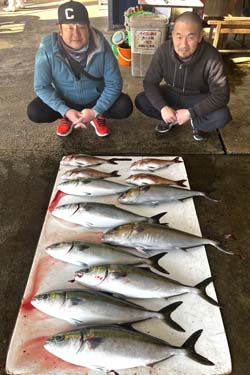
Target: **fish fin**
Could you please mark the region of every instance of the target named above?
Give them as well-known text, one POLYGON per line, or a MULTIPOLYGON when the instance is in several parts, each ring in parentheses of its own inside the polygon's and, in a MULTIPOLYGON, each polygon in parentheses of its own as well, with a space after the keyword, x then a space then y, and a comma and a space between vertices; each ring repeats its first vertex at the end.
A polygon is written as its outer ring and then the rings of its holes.
POLYGON ((164 268, 160 266, 158 262, 159 262, 160 259, 164 257, 166 253, 162 254, 163 253, 158 253, 160 254, 157 254, 149 258, 150 259, 152 263, 151 264, 155 269, 165 274, 169 274, 169 272, 164 268))
POLYGON ((211 277, 209 277, 204 280, 196 285, 195 284, 195 288, 199 289, 201 293, 200 296, 204 299, 211 304, 215 306, 219 306, 218 302, 216 301, 208 295, 207 296, 206 288, 213 280, 213 278, 211 277))
POLYGON ((130 161, 133 159, 129 158, 110 158, 112 159, 108 159, 107 162, 111 164, 118 164, 117 161, 130 161))
POLYGON ((84 342, 87 343, 90 349, 94 349, 98 347, 98 346, 104 342, 104 338, 102 337, 94 336, 84 337, 84 342))
POLYGON ((149 221, 151 223, 155 223, 160 224, 160 219, 166 214, 168 213, 166 212, 162 212, 160 213, 155 215, 150 218, 149 221))
POLYGON ((72 319, 68 320, 69 322, 75 325, 79 325, 83 323, 82 321, 75 319, 72 319))
POLYGON ((164 316, 164 320, 166 324, 167 324, 172 328, 176 330, 181 332, 185 332, 185 329, 181 327, 178 323, 174 321, 171 317, 172 312, 176 310, 183 302, 184 301, 177 301, 179 302, 175 302, 160 310, 159 313, 160 313, 164 316))
POLYGON ((116 170, 111 172, 111 177, 120 177, 121 175, 117 173, 120 171, 116 170))
POLYGON ((110 277, 113 279, 118 279, 123 278, 127 276, 127 273, 123 271, 112 271, 114 272, 110 272, 110 277))
POLYGON ((139 187, 139 190, 145 192, 146 192, 150 189, 150 185, 143 185, 139 187))
POLYGON ((192 334, 183 344, 181 347, 182 349, 186 349, 188 353, 188 357, 202 364, 210 366, 214 366, 214 363, 196 352, 195 347, 195 345, 200 336, 203 331, 204 330, 200 329, 192 334))
POLYGON ((176 183, 177 185, 183 187, 187 187, 184 183, 188 180, 185 179, 181 179, 183 180, 177 180, 176 183))

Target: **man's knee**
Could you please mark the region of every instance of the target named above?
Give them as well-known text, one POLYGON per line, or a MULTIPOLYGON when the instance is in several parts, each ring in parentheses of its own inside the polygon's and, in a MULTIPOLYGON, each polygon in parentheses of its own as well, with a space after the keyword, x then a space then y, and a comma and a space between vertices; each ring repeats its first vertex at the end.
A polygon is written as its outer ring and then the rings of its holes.
POLYGON ((34 104, 33 103, 32 101, 27 107, 27 115, 29 119, 33 122, 37 123, 41 123, 42 122, 37 110, 34 104))

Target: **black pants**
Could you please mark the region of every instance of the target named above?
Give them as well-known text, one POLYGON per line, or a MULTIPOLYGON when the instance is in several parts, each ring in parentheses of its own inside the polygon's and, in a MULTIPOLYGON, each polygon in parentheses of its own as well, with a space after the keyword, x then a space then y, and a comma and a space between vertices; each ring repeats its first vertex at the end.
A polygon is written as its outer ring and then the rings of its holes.
MULTIPOLYGON (((38 96, 27 106, 27 112, 28 118, 32 121, 36 123, 49 123, 53 122, 62 117, 60 113, 55 111, 41 100, 38 96)), ((130 98, 127 94, 122 93, 119 97, 114 103, 103 115, 105 118, 120 119, 124 118, 129 117, 133 110, 133 104, 130 98)), ((66 104, 71 108, 80 111, 86 108, 92 108, 95 104, 97 100, 96 101, 89 103, 85 105, 80 105, 72 103, 65 101, 66 104)))
MULTIPOLYGON (((200 131, 209 132, 219 128, 222 128, 232 119, 231 114, 227 106, 204 115, 196 117, 192 120, 194 128, 200 131)), ((161 88, 167 104, 165 104, 172 108, 177 109, 191 108, 195 104, 201 101, 208 96, 207 94, 189 95, 191 96, 177 94, 167 89, 166 85, 162 85, 161 88)), ((146 97, 145 92, 139 93, 135 99, 135 104, 138 110, 144 114, 150 117, 157 119, 162 120, 161 114, 151 103, 146 97)))

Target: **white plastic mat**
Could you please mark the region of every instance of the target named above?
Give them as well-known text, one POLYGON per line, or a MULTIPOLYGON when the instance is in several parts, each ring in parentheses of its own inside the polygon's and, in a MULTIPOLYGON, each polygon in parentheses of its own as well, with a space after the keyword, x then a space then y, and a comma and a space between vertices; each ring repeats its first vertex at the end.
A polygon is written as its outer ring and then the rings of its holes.
MULTIPOLYGON (((43 347, 46 337, 73 327, 68 323, 48 316, 32 307, 29 300, 36 294, 57 289, 82 287, 78 283, 72 284, 68 282, 80 267, 64 263, 49 256, 45 251, 46 246, 52 243, 68 240, 88 240, 99 241, 103 232, 90 231, 85 228, 68 224, 54 217, 48 211, 46 215, 22 302, 11 341, 7 358, 6 369, 7 373, 12 374, 39 375, 43 374, 54 375, 95 375, 103 373, 72 365, 61 360, 46 351, 43 347)), ((181 346, 190 335, 197 330, 204 329, 196 344, 196 351, 215 363, 214 367, 202 365, 185 356, 176 356, 158 364, 154 368, 144 367, 118 371, 120 375, 213 375, 231 374, 231 359, 220 310, 197 295, 189 293, 180 297, 174 297, 171 301, 153 300, 135 300, 146 307, 157 310, 175 301, 183 300, 183 304, 172 314, 173 319, 179 323, 187 332, 181 333, 176 331, 169 327, 162 321, 156 319, 134 324, 137 329, 165 340, 173 345, 181 346)), ((194 286, 211 275, 205 248, 202 246, 187 252, 179 251, 165 255, 160 264, 170 272, 170 277, 190 286, 194 286)), ((186 201, 155 206, 121 206, 126 209, 147 216, 151 216, 160 212, 167 211, 161 222, 167 223, 172 227, 198 235, 201 234, 193 200, 188 198, 186 201)), ((126 183, 125 179, 132 173, 129 169, 131 163, 142 157, 131 157, 131 161, 119 161, 117 165, 105 164, 95 168, 107 172, 118 170, 121 177, 109 178, 115 182, 126 183)), ((187 179, 187 175, 184 162, 181 162, 155 172, 155 174, 174 180, 187 179)), ((70 196, 62 198, 59 204, 68 202, 93 201, 117 204, 117 196, 84 198, 70 196)), ((73 168, 60 166, 52 194, 51 202, 57 191, 56 185, 61 181, 60 176, 65 170, 73 168)), ((216 294, 212 283, 207 288, 208 293, 211 297, 216 299, 216 294)), ((175 157, 160 157, 166 159, 172 159, 175 157)), ((218 251, 209 247, 208 251, 218 251)), ((205 199, 202 196, 193 199, 205 199)))

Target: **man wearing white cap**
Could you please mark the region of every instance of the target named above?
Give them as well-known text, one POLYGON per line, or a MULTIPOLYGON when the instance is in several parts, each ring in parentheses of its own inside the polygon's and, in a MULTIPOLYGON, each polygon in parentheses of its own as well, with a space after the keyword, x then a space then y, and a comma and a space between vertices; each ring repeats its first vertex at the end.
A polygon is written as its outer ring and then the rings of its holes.
POLYGON ((57 135, 66 136, 70 134, 75 126, 85 128, 89 123, 93 126, 97 135, 103 137, 109 135, 109 130, 105 122, 105 118, 121 119, 127 117, 132 113, 133 105, 128 95, 122 93, 122 80, 117 61, 110 46, 100 31, 90 26, 87 9, 81 2, 69 1, 59 6, 58 15, 59 31, 47 35, 42 41, 36 54, 34 86, 37 97, 28 105, 27 114, 31 121, 38 123, 49 123, 61 118, 57 131, 57 135))

